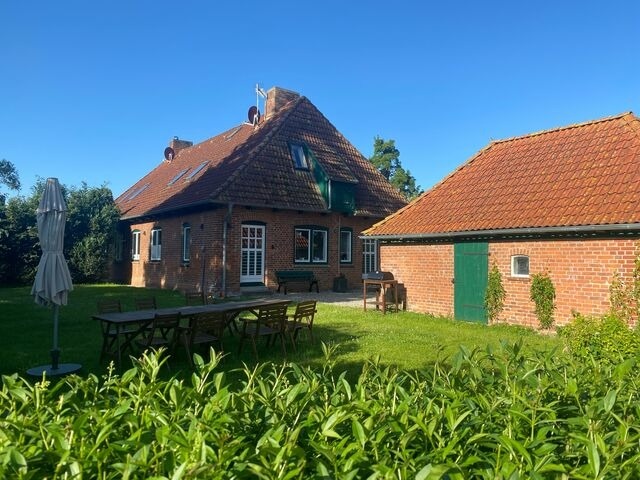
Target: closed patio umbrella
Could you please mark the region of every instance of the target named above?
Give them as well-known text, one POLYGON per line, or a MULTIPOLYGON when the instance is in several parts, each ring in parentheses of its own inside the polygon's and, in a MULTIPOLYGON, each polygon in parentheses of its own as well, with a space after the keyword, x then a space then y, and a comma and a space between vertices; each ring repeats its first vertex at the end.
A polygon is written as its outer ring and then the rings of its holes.
POLYGON ((42 253, 31 293, 34 297, 35 302, 41 305, 53 307, 53 347, 51 351, 52 364, 28 369, 27 374, 40 376, 44 371, 48 375, 57 375, 69 373, 80 369, 82 365, 74 364, 59 364, 60 351, 58 347, 58 326, 59 306, 67 304, 68 291, 73 290, 72 280, 63 253, 64 236, 66 217, 66 206, 58 180, 54 178, 48 178, 37 211, 38 234, 42 253))

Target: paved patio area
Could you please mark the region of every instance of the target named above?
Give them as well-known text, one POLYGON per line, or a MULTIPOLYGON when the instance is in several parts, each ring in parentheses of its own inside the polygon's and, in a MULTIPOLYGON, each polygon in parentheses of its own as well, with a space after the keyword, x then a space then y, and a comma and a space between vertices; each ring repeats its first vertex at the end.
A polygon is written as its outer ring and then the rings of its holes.
MULTIPOLYGON (((307 299, 315 299, 321 302, 359 308, 363 308, 363 293, 361 288, 359 289, 353 289, 343 293, 339 292, 334 292, 330 290, 324 291, 321 290, 320 293, 312 292, 308 292, 290 291, 286 296, 282 293, 274 293, 273 296, 279 298, 288 299, 296 302, 307 299)), ((372 289, 368 296, 369 300, 374 300, 375 293, 372 289)))

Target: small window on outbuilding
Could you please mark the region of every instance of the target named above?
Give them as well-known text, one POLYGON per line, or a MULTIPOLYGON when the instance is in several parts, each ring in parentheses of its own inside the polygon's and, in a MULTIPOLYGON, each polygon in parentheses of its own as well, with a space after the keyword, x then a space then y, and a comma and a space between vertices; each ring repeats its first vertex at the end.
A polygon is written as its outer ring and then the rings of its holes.
POLYGON ((309 170, 309 164, 304 146, 299 144, 290 144, 290 149, 295 168, 298 169, 309 170))
POLYGON ((511 257, 511 276, 514 277, 529 278, 529 257, 525 255, 515 255, 511 257))

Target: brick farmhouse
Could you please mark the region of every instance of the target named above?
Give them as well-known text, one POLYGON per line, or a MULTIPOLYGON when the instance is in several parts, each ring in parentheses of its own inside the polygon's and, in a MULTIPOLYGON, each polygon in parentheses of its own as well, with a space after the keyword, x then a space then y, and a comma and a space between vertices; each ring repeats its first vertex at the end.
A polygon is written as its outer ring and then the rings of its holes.
POLYGON ((406 286, 409 309, 479 322, 488 321, 483 303, 489 269, 495 264, 501 273, 506 294, 504 310, 496 321, 535 327, 538 323, 530 295, 531 275, 546 271, 554 283, 556 294, 555 325, 566 324, 571 318, 572 309, 584 314, 604 314, 609 308, 609 288, 615 273, 628 282, 632 276, 637 242, 640 237, 640 120, 630 112, 620 115, 490 143, 438 184, 411 203, 367 230, 364 237, 380 242, 380 269, 391 272, 406 286))
POLYGON ((248 121, 198 144, 175 138, 165 150, 164 160, 116 199, 121 216, 113 273, 114 280, 137 286, 148 286, 231 295, 249 291, 273 289, 277 286, 275 272, 279 270, 301 270, 313 272, 321 289, 330 289, 336 278, 344 275, 348 284, 360 283, 362 272, 375 268, 375 251, 358 238, 362 231, 404 205, 403 198, 372 165, 322 114, 307 98, 289 90, 275 87, 266 93, 264 116, 254 106, 249 110, 248 121))

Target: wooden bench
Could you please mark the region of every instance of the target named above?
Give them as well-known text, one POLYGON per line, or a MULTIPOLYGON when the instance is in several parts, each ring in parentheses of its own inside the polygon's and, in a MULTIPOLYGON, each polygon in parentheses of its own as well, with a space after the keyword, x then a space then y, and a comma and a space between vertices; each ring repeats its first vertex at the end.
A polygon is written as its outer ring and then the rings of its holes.
POLYGON ((278 292, 280 292, 281 287, 284 287, 284 294, 287 294, 287 284, 290 282, 308 282, 309 286, 309 292, 311 292, 314 285, 318 294, 319 292, 318 282, 313 272, 300 270, 286 270, 282 271, 276 271, 276 277, 278 284, 278 292))

